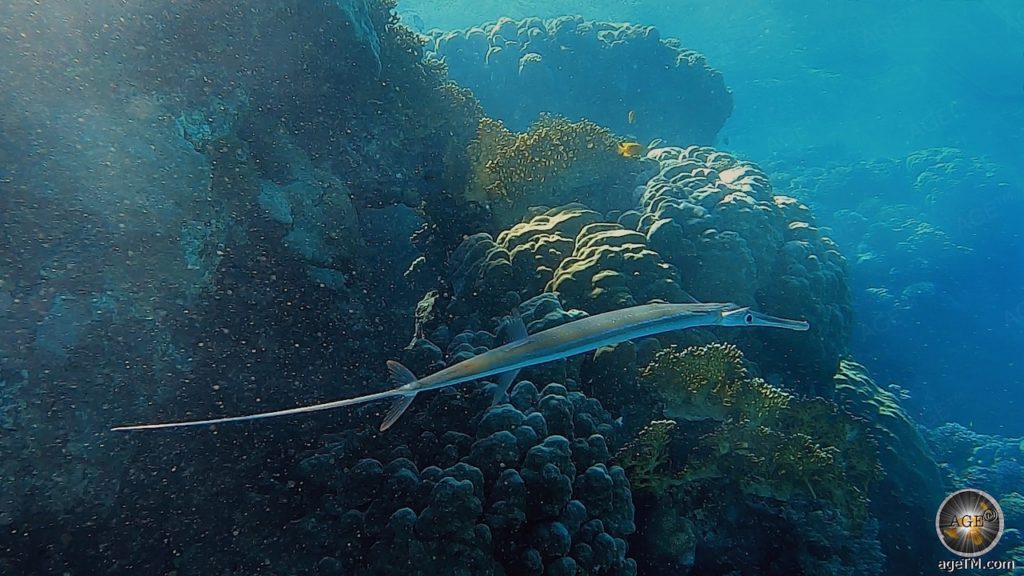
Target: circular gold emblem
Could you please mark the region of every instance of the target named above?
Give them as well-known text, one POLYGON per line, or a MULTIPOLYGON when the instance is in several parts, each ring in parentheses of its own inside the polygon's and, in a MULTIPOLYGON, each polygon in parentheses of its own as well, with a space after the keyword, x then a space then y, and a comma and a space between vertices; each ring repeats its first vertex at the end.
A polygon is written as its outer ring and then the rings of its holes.
POLYGON ((936 528, 939 538, 948 550, 961 557, 976 557, 987 553, 997 545, 1004 528, 1004 521, 1002 511, 997 501, 990 495, 982 491, 973 489, 964 489, 949 495, 939 507, 936 517, 936 528))

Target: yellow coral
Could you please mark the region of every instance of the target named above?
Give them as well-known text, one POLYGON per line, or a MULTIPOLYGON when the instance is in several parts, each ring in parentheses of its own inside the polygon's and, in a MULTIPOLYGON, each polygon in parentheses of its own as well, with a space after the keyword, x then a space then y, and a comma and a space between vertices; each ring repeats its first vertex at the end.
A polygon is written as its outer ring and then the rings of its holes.
POLYGON ((622 448, 614 457, 613 462, 625 469, 630 480, 632 488, 639 490, 650 490, 657 494, 663 494, 671 487, 679 484, 683 481, 675 477, 666 465, 668 461, 668 450, 673 433, 678 426, 674 420, 658 420, 652 422, 641 431, 634 440, 622 448))
POLYGON ((653 384, 658 392, 665 400, 665 415, 684 420, 697 420, 709 418, 721 420, 727 416, 741 387, 746 385, 748 376, 740 350, 731 344, 712 343, 706 346, 688 348, 681 350, 674 346, 659 351, 651 362, 642 370, 642 377, 648 382, 653 384))
POLYGON ((622 169, 632 160, 617 155, 618 139, 608 130, 589 121, 572 122, 563 117, 543 115, 526 132, 517 134, 509 130, 499 121, 485 117, 480 120, 475 138, 467 148, 471 166, 465 199, 491 207, 496 226, 503 228, 519 222, 533 205, 556 205, 590 198, 585 194, 603 183, 606 188, 611 188, 629 172, 622 169))
POLYGON ((711 419, 718 422, 712 431, 703 435, 681 471, 671 473, 672 482, 692 484, 712 480, 718 490, 731 484, 747 494, 786 501, 796 494, 818 501, 828 502, 852 521, 859 522, 867 518, 867 486, 880 477, 877 448, 866 432, 866 423, 841 410, 836 404, 821 398, 799 398, 748 374, 740 351, 731 344, 711 344, 679 350, 673 347, 660 351, 642 373, 643 379, 657 391, 663 402, 665 414, 672 417, 711 419))

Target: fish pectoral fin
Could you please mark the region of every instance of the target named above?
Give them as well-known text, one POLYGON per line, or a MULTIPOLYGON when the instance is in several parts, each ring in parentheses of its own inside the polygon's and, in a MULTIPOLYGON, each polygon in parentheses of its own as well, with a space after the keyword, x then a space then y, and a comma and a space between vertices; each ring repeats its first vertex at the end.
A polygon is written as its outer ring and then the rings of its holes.
POLYGON ((414 392, 407 395, 400 397, 393 402, 385 418, 380 427, 382 433, 392 426, 404 413, 415 399, 416 393, 414 392))
POLYGON ((493 391, 492 402, 492 406, 497 405, 507 400, 508 396, 508 390, 518 374, 519 370, 517 369, 506 372, 500 374, 497 379, 496 385, 493 391))

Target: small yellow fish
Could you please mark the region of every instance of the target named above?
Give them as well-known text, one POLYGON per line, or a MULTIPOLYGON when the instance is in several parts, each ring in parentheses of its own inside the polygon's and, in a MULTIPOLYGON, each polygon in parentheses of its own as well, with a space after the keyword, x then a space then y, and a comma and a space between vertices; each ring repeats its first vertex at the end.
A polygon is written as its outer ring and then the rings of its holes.
POLYGON ((640 156, 644 147, 636 142, 622 142, 618 144, 618 152, 622 157, 635 158, 640 156))
POLYGON ((634 110, 630 110, 627 115, 627 120, 630 125, 634 124, 636 119, 636 113, 634 110))

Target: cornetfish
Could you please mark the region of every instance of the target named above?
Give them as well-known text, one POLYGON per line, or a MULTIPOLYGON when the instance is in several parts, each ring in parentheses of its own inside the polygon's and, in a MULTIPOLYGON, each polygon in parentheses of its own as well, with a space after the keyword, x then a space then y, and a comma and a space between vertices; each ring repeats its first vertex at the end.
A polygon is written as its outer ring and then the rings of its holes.
POLYGON ((808 322, 774 317, 730 303, 653 303, 592 315, 529 335, 523 322, 515 310, 509 320, 510 342, 421 378, 417 378, 399 362, 387 361, 391 382, 396 388, 359 397, 275 411, 239 416, 202 420, 123 426, 111 429, 117 431, 147 430, 195 426, 202 426, 299 414, 332 409, 385 399, 395 399, 380 428, 383 432, 396 422, 418 393, 442 388, 499 374, 494 397, 496 403, 504 398, 506 391, 520 369, 591 351, 601 347, 629 340, 682 329, 706 326, 760 326, 802 331, 809 328, 808 322))

